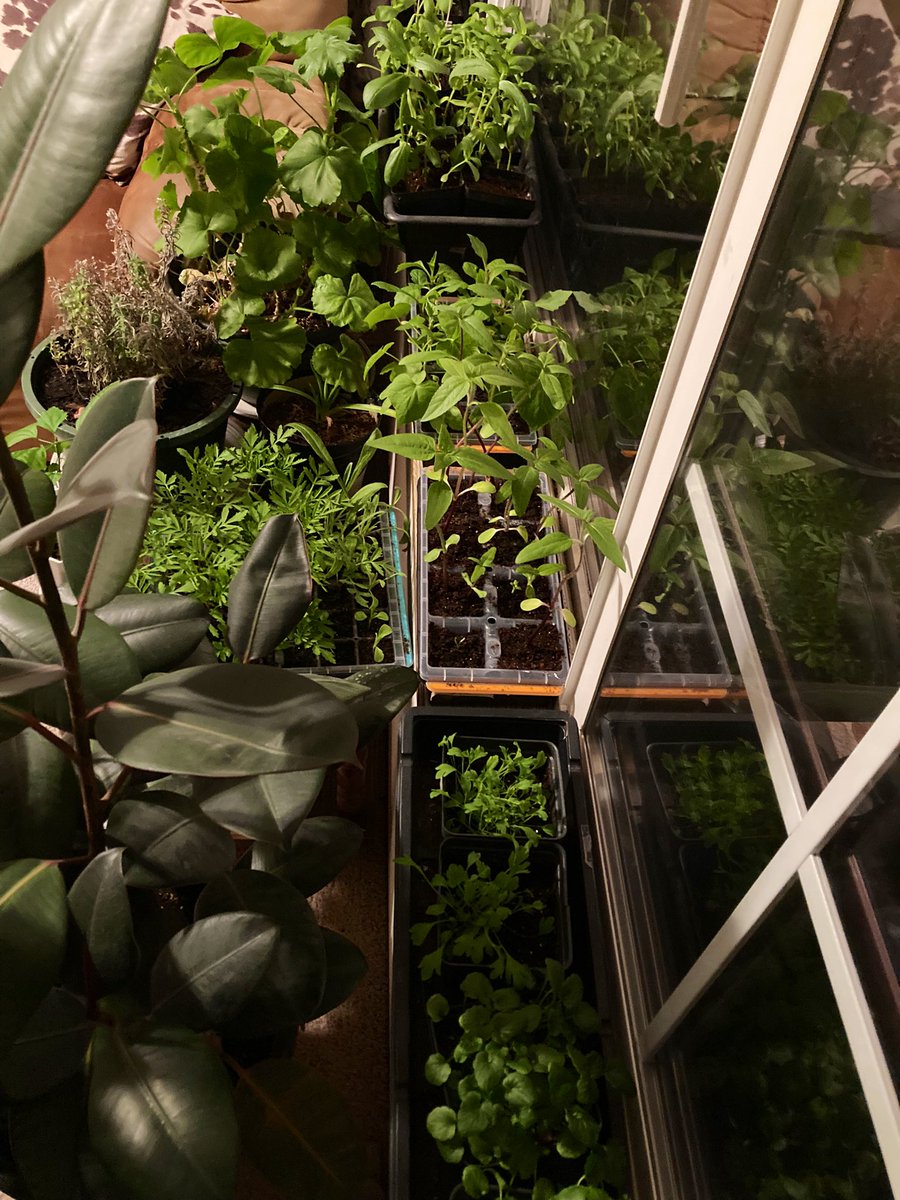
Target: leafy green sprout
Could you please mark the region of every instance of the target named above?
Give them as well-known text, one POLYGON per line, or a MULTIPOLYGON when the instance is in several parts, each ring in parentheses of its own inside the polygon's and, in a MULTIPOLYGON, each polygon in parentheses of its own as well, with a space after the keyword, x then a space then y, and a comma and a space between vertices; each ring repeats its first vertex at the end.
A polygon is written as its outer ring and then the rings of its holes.
POLYGON ((27 470, 40 472, 47 476, 54 484, 58 482, 62 466, 62 457, 70 444, 70 439, 59 436, 59 430, 69 419, 65 412, 55 407, 46 410, 38 420, 11 433, 7 439, 14 459, 27 470))
POLYGON ((157 474, 156 499, 147 527, 142 554, 130 582, 137 590, 175 592, 192 596, 210 611, 212 641, 219 658, 228 659, 226 603, 230 584, 251 543, 267 520, 280 513, 296 514, 306 533, 311 575, 317 592, 299 625, 280 646, 304 648, 327 662, 334 662, 336 634, 322 600, 324 591, 344 587, 353 601, 355 620, 368 624, 375 639, 374 660, 384 661, 383 643, 392 633, 382 602, 383 588, 391 573, 380 542, 380 514, 385 510, 379 495, 383 485, 369 483, 350 493, 344 480, 320 461, 300 459, 289 447, 287 429, 267 437, 251 429, 237 446, 223 449, 208 447, 185 456, 186 472, 182 475, 157 474))
POLYGON ((396 863, 413 869, 435 893, 436 900, 425 909, 428 920, 417 923, 410 931, 413 944, 420 947, 430 940, 435 944, 419 961, 419 971, 423 981, 439 974, 449 960, 463 960, 477 964, 489 964, 491 978, 503 978, 515 986, 530 986, 533 980, 532 970, 516 959, 507 946, 509 919, 514 916, 532 915, 538 918, 537 932, 542 938, 553 930, 555 923, 543 900, 534 897, 527 887, 531 849, 537 834, 530 834, 525 841, 513 844, 504 867, 494 871, 478 851, 469 852, 465 864, 449 863, 443 870, 430 876, 410 856, 399 857, 396 863))
MULTIPOLYGON (((457 1020, 461 1033, 449 1054, 433 1053, 425 1064, 426 1081, 444 1089, 448 1102, 431 1110, 425 1122, 444 1160, 463 1166, 462 1184, 470 1197, 509 1196, 514 1188, 527 1185, 540 1200, 609 1200, 609 1187, 621 1197, 627 1170, 623 1147, 606 1135, 598 1108, 603 1083, 623 1092, 634 1090, 630 1078, 620 1067, 605 1061, 598 1045, 600 1022, 596 1009, 585 1000, 582 980, 576 973, 567 975, 559 962, 548 959, 531 989, 493 986, 483 974, 473 972, 462 981, 461 991, 468 1004, 457 1020), (547 1175, 574 1165, 581 1174, 578 1183, 558 1190, 547 1175)), ((446 996, 435 993, 427 1002, 428 1017, 437 1024, 447 1019, 451 1010, 446 996)))
POLYGON ((549 817, 549 800, 546 782, 546 770, 549 760, 544 750, 528 755, 519 743, 501 744, 489 749, 482 745, 457 746, 455 734, 447 734, 439 743, 444 758, 435 771, 437 786, 430 795, 443 802, 447 831, 489 835, 515 836, 519 831, 538 829, 542 834, 552 835, 554 827, 549 817))

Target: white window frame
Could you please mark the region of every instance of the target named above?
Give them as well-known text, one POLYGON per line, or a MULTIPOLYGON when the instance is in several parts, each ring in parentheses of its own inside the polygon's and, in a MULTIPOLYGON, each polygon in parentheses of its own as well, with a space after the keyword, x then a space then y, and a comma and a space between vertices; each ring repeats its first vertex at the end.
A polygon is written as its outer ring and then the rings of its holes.
MULTIPOLYGON (((688 445, 691 430, 728 329, 773 198, 792 149, 837 22, 845 6, 844 0, 780 0, 771 26, 615 526, 627 566, 625 573, 604 562, 585 619, 561 702, 583 728, 598 709, 602 677, 641 568, 688 445)), ((731 916, 661 1008, 648 1019, 637 1009, 626 1014, 645 1062, 651 1062, 792 883, 800 882, 872 1117, 893 1193, 900 1200, 900 1106, 819 852, 863 796, 872 779, 897 755, 900 724, 899 691, 808 810, 797 779, 700 468, 691 466, 686 481, 785 821, 786 840, 731 916)), ((684 0, 659 112, 664 119, 680 104, 698 40, 694 35, 705 0, 684 0)))

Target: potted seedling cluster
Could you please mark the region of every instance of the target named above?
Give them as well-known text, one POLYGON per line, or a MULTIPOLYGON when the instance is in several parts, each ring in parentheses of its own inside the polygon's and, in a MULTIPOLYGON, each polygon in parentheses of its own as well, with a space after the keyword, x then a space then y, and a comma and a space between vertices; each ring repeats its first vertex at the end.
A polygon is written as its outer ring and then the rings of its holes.
POLYGON ((248 548, 272 516, 293 515, 306 531, 306 551, 296 566, 295 590, 309 599, 298 620, 271 652, 279 664, 300 669, 319 666, 341 674, 361 665, 383 663, 408 664, 410 656, 402 578, 392 512, 379 497, 383 485, 374 484, 352 489, 353 467, 343 477, 318 458, 299 458, 291 448, 288 428, 272 436, 250 430, 237 445, 218 451, 213 448, 185 457, 182 473, 158 477, 155 498, 141 552, 129 583, 140 592, 183 593, 204 604, 210 616, 210 634, 215 653, 223 662, 232 659, 226 633, 236 572, 248 548))
POLYGON ((495 713, 432 708, 405 722, 402 734, 398 813, 394 961, 394 1074, 397 1114, 393 1135, 392 1196, 475 1197, 533 1195, 598 1200, 621 1193, 626 1181, 626 1160, 609 1124, 613 1092, 629 1087, 624 1072, 604 1055, 599 1014, 592 1003, 601 946, 587 935, 595 932, 595 889, 585 872, 579 829, 585 817, 577 732, 569 718, 533 710, 495 713))
POLYGON ((463 21, 448 21, 451 0, 399 0, 379 7, 367 23, 379 74, 367 84, 364 96, 367 107, 387 109, 378 151, 385 156, 385 216, 396 226, 409 257, 462 256, 468 252, 466 233, 475 233, 490 244, 496 253, 515 254, 528 230, 540 221, 538 186, 530 146, 535 117, 534 86, 527 77, 534 62, 526 50, 528 26, 519 8, 474 2, 463 21))

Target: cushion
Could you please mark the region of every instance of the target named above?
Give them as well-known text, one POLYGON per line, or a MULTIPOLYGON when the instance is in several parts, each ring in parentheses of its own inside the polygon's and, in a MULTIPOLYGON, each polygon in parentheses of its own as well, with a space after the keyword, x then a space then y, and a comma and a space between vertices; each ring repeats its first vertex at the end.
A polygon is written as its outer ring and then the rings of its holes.
MULTIPOLYGON (((131 181, 119 210, 119 221, 132 238, 134 251, 147 261, 152 262, 158 258, 156 246, 161 236, 154 217, 160 190, 171 176, 155 178, 140 169, 131 181)), ((297 94, 302 97, 302 109, 292 97, 260 80, 253 92, 248 93, 247 106, 250 111, 257 109, 257 96, 265 116, 282 122, 298 134, 315 124, 324 127, 326 120, 323 92, 317 80, 309 89, 298 88, 297 94)), ((211 108, 214 100, 246 86, 243 82, 233 82, 206 88, 200 83, 186 93, 179 104, 182 111, 199 102, 211 108)), ((163 142, 163 125, 171 119, 167 115, 159 120, 145 141, 144 158, 163 142)), ((183 177, 177 175, 175 182, 179 200, 188 194, 189 188, 183 177)))
MULTIPOLYGON (((14 65, 22 47, 54 0, 8 0, 0 5, 0 85, 4 81, 14 65)), ((160 45, 171 46, 178 37, 189 32, 212 32, 213 17, 229 14, 229 10, 218 0, 170 0, 169 10, 160 45)), ((126 182, 132 175, 139 161, 142 143, 152 124, 152 112, 139 109, 119 143, 106 172, 107 176, 119 182, 126 182)))

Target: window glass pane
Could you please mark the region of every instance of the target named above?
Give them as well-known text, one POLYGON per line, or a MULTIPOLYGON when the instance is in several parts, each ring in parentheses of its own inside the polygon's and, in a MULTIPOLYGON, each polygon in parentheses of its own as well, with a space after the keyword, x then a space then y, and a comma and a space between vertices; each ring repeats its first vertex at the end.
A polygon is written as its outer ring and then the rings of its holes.
POLYGON ((900 770, 895 759, 891 768, 871 790, 823 856, 855 958, 896 1082, 900 1086, 900 806, 896 803, 900 790, 900 770))
POLYGON ((689 1111, 686 1129, 700 1150, 704 1178, 697 1179, 696 1196, 718 1200, 884 1200, 890 1193, 864 1097, 799 888, 781 903, 708 994, 661 1059, 669 1073, 674 1093, 684 1097, 689 1111))
MULTIPOLYGON (((777 196, 695 427, 689 458, 699 462, 771 690, 786 727, 797 728, 798 770, 810 803, 900 684, 900 199, 896 183, 900 126, 900 41, 890 21, 859 0, 847 6, 777 196)), ((705 651, 690 659, 691 675, 703 675, 716 657, 724 689, 740 688, 739 670, 712 599, 707 606, 710 618, 691 600, 688 614, 677 614, 666 586, 673 572, 690 595, 711 590, 706 572, 707 548, 698 541, 684 475, 676 486, 634 599, 643 615, 633 612, 619 638, 603 685, 607 695, 631 668, 636 645, 643 647, 644 673, 674 674, 653 664, 656 645, 702 638, 690 628, 706 621, 705 651)))
POLYGON ((715 934, 783 840, 784 829, 753 722, 743 717, 622 713, 601 723, 620 842, 627 856, 626 877, 632 911, 643 915, 639 935, 644 943, 645 982, 656 1006, 662 1002, 715 934))

